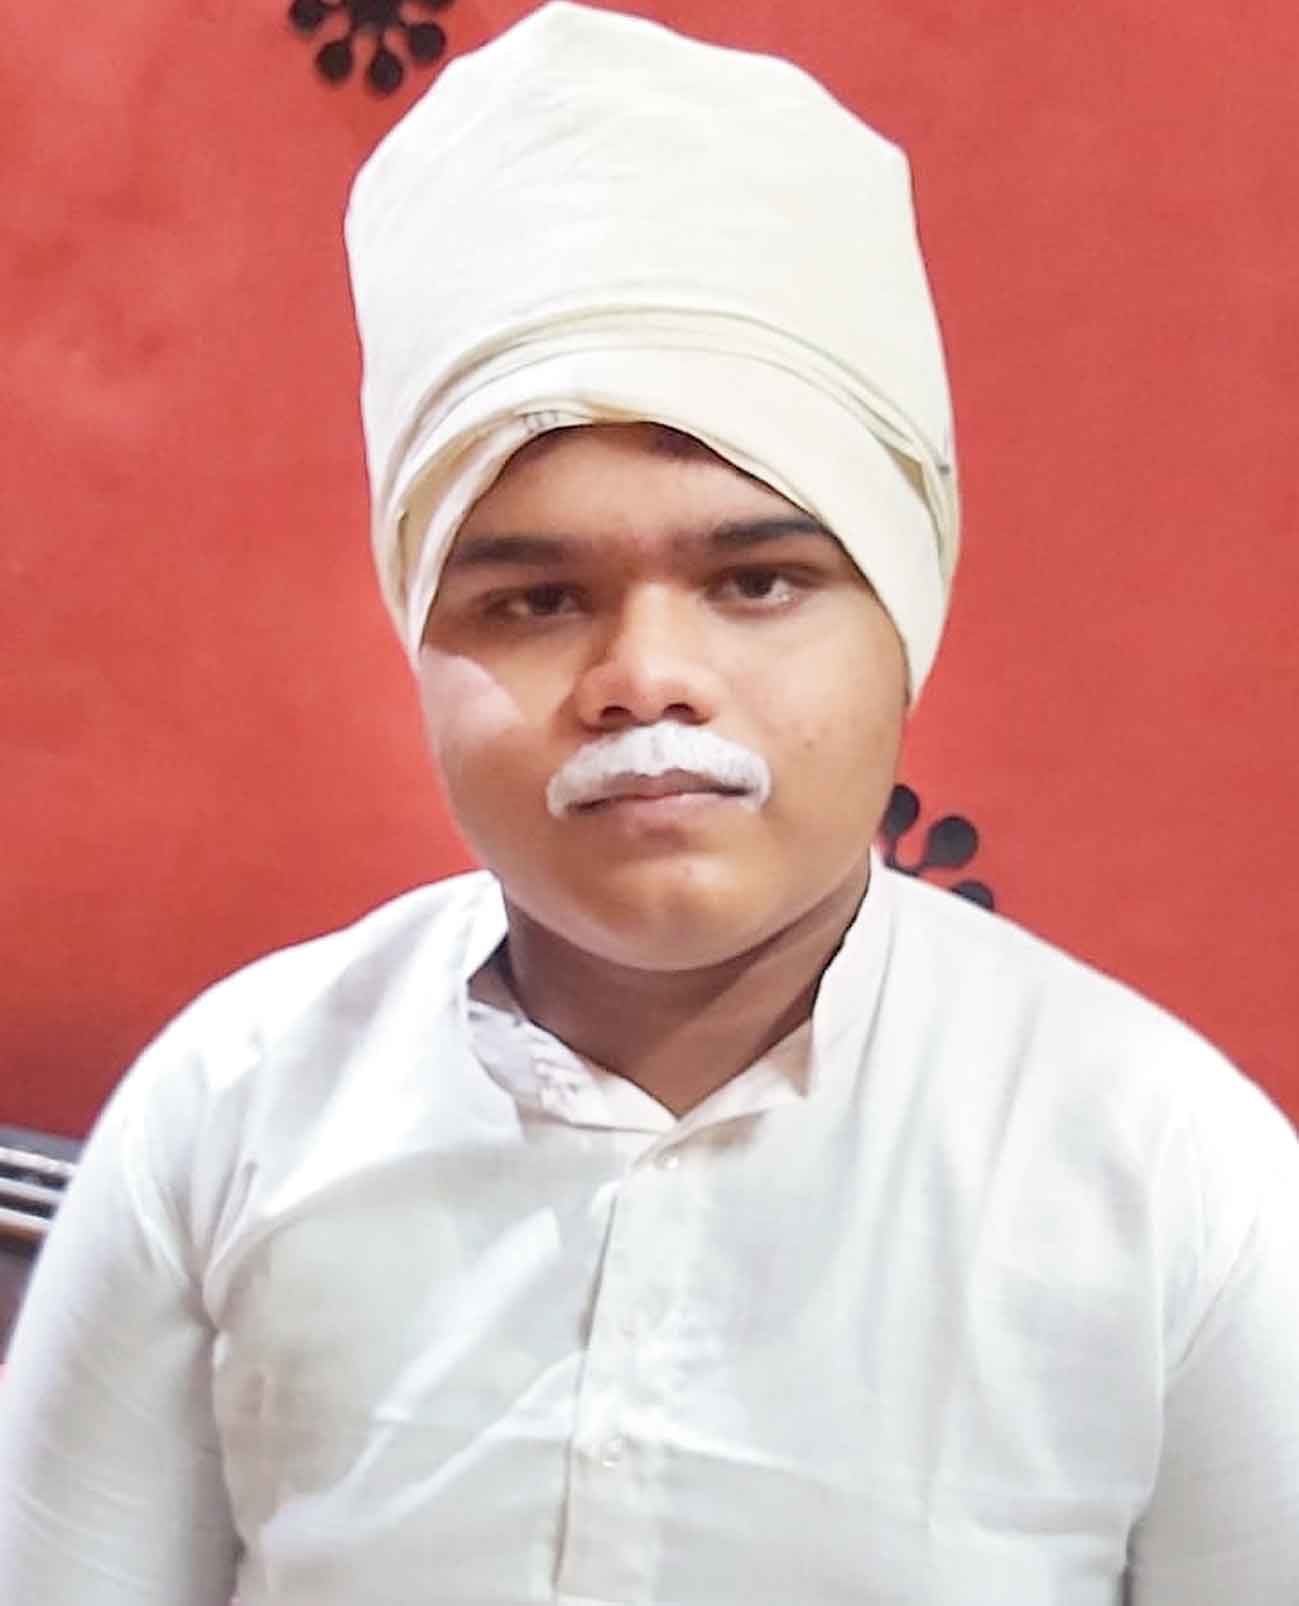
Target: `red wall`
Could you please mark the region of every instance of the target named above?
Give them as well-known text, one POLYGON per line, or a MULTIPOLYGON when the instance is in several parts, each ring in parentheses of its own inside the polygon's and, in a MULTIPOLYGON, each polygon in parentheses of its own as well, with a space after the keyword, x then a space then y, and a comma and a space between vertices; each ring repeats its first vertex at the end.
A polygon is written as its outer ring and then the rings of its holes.
MULTIPOLYGON (((27 6, 11 17, 3 56, 8 240, 0 265, 6 320, 0 675, 1 1120, 78 1134, 143 1041, 199 987, 260 951, 343 921, 398 890, 467 862, 436 799, 405 671, 370 581, 357 383, 338 222, 351 173, 430 75, 420 69, 392 99, 320 81, 278 2, 123 0, 65 15, 27 6)), ((1299 146, 1293 66, 1299 23, 1282 0, 1069 6, 1002 0, 807 0, 798 8, 682 1, 638 9, 706 36, 794 55, 914 155, 924 238, 949 341, 966 490, 968 541, 948 643, 912 731, 905 773, 932 811, 966 813, 984 838, 974 866, 1006 912, 1128 979, 1212 1035, 1293 1113, 1299 1114, 1299 765, 1295 406, 1299 391, 1299 146)), ((441 17, 455 50, 472 47, 528 8, 500 0, 461 0, 441 17)))

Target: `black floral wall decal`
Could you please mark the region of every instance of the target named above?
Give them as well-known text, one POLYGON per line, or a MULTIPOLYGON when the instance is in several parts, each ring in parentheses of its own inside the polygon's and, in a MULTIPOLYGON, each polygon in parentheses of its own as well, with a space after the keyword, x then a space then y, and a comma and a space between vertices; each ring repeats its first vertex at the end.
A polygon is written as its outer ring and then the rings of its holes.
MULTIPOLYGON (((976 855, 979 845, 978 831, 971 821, 958 814, 945 815, 929 825, 919 857, 906 864, 898 856, 898 843, 915 825, 921 813, 921 801, 915 791, 902 783, 894 787, 880 829, 885 849, 884 862, 907 876, 921 877, 931 870, 955 870, 964 868, 976 855)), ((963 879, 950 885, 949 890, 989 910, 996 909, 995 895, 986 884, 979 880, 963 879)))
POLYGON ((345 31, 323 44, 316 52, 315 63, 320 74, 330 82, 343 82, 354 72, 358 35, 369 34, 375 43, 364 76, 370 88, 379 95, 392 94, 404 81, 407 67, 389 43, 389 34, 404 40, 406 53, 413 63, 429 64, 440 58, 447 45, 446 34, 436 22, 412 19, 405 14, 412 5, 430 13, 446 9, 453 0, 292 0, 288 13, 289 22, 302 34, 314 34, 334 18, 345 23, 345 31))

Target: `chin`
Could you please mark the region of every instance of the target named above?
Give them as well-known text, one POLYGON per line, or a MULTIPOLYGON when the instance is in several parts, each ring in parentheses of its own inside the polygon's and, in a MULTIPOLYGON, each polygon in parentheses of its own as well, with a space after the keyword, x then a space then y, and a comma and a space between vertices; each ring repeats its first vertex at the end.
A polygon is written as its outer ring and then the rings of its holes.
POLYGON ((798 919, 803 910, 798 900, 784 896, 764 877, 767 885, 739 884, 733 879, 678 865, 671 874, 608 875, 592 886, 566 888, 563 895, 512 897, 531 918, 570 943, 607 962, 642 970, 664 972, 698 970, 730 961, 760 945, 798 919))

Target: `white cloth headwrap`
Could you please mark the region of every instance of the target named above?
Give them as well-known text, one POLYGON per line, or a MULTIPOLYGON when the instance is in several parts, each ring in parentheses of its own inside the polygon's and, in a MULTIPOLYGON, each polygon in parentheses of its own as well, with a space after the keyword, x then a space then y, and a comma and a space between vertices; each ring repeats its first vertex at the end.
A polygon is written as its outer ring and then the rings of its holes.
POLYGON ((345 227, 364 366, 362 402, 373 503, 373 542, 382 591, 408 651, 414 659, 446 553, 463 518, 520 444, 545 429, 601 421, 655 420, 693 435, 833 529, 889 610, 906 649, 914 696, 937 651, 958 544, 958 504, 948 392, 941 343, 915 232, 907 158, 791 63, 696 42, 648 21, 559 1, 536 11, 486 46, 457 60, 380 144, 354 184, 345 227), (418 516, 403 517, 419 481, 418 516))

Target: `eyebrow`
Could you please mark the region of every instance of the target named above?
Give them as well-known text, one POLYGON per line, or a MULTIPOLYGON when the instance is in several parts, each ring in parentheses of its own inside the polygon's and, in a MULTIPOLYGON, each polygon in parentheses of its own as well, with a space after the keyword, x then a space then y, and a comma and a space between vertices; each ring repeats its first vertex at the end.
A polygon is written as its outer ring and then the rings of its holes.
MULTIPOLYGON (((447 560, 444 572, 502 565, 545 566, 588 555, 599 543, 585 538, 520 531, 477 534, 458 541, 447 560)), ((704 530, 675 537, 671 544, 676 554, 687 554, 700 548, 717 554, 748 550, 792 535, 813 535, 839 544, 831 531, 809 515, 792 514, 749 520, 725 521, 704 530)))

